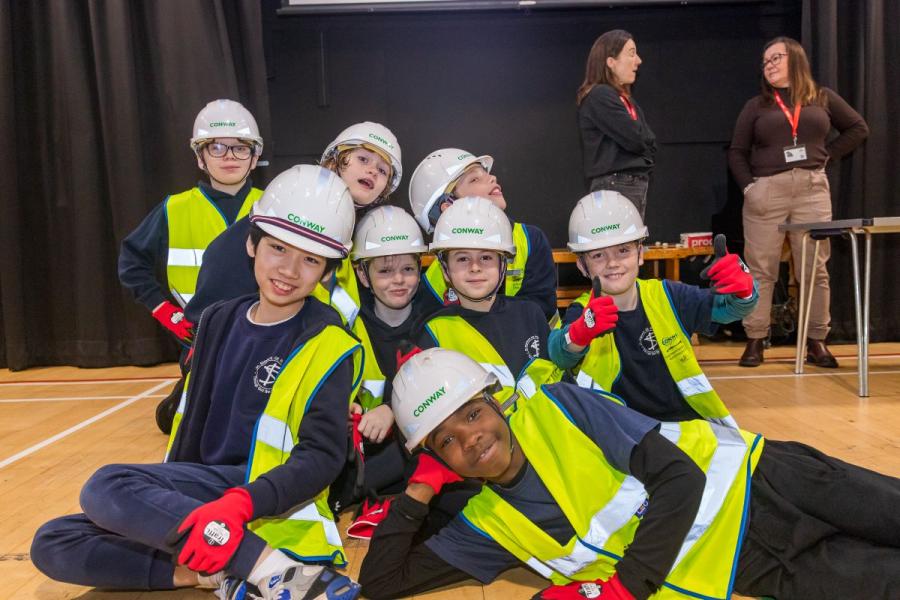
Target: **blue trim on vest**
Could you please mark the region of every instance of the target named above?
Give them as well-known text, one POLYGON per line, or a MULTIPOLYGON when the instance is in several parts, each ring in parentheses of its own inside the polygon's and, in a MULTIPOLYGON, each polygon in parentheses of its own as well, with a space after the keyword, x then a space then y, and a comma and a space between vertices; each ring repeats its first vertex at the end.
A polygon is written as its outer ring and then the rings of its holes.
POLYGON ((541 384, 541 390, 557 407, 563 414, 572 424, 577 426, 573 418, 570 413, 566 410, 556 397, 548 390, 545 384, 541 384))
POLYGON ((723 598, 713 596, 709 596, 690 591, 675 585, 665 582, 661 585, 685 595, 702 600, 724 600, 730 596, 730 595, 723 598))
POLYGON ((763 439, 761 434, 757 434, 750 449, 747 462, 747 487, 746 487, 739 538, 735 550, 732 571, 726 597, 730 597, 732 593, 739 557, 748 524, 749 508, 749 503, 751 495, 752 481, 752 477, 751 466, 753 453, 759 442, 763 439))
POLYGON ((604 555, 614 559, 618 561, 622 559, 622 556, 616 554, 611 552, 595 546, 587 542, 580 537, 576 535, 575 537, 586 547, 598 554, 604 555))
POLYGON ((684 335, 690 339, 691 335, 682 324, 680 317, 672 299, 670 292, 668 288, 666 280, 663 280, 662 283, 663 288, 671 308, 676 320, 684 335))
POLYGON ((349 564, 344 553, 340 550, 335 551, 331 556, 302 556, 284 548, 279 548, 280 551, 300 562, 311 563, 325 564, 333 566, 333 567, 343 569, 349 564), (342 562, 335 562, 339 556, 342 562))
MULTIPOLYGON (((360 344, 356 344, 337 359, 324 375, 320 381, 319 381, 307 400, 302 413, 305 415, 311 402, 321 387, 330 375, 345 358, 361 347, 360 344)), ((283 373, 284 367, 283 366, 282 371, 283 373)))
POLYGON ((440 344, 437 338, 430 328, 428 324, 426 323, 424 327, 425 327, 425 329, 431 337, 437 347, 440 347, 440 344))
MULTIPOLYGON (((164 216, 165 216, 167 231, 168 229, 169 218, 168 215, 168 204, 169 200, 171 197, 171 195, 167 195, 164 201, 164 216)), ((168 230, 167 233, 168 235, 168 230)))
POLYGON ((496 541, 486 532, 475 525, 465 516, 463 512, 458 513, 458 515, 463 521, 467 525, 474 531, 484 537, 492 541, 496 541))
POLYGON ((232 224, 232 222, 229 222, 216 203, 210 198, 206 194, 200 186, 194 186, 200 193, 216 210, 220 214, 226 226, 226 228, 232 224))
POLYGON ((612 392, 607 391, 598 389, 591 389, 587 391, 593 392, 623 406, 628 406, 624 398, 612 392))
MULTIPOLYGON (((520 225, 525 237, 526 241, 526 246, 528 257, 530 257, 531 247, 530 238, 527 227, 521 223, 517 223, 514 225, 520 225)), ((528 259, 526 258, 526 264, 528 259)), ((523 269, 524 271, 524 264, 523 269)))
POLYGON ((443 305, 444 301, 443 297, 440 297, 434 289, 426 276, 427 268, 420 276, 421 281, 425 284, 425 286, 432 295, 439 303, 443 305))
POLYGON ((244 483, 250 483, 250 476, 253 457, 255 453, 255 442, 257 437, 258 427, 263 413, 260 414, 256 421, 250 443, 250 450, 248 454, 247 466, 245 472, 244 483))

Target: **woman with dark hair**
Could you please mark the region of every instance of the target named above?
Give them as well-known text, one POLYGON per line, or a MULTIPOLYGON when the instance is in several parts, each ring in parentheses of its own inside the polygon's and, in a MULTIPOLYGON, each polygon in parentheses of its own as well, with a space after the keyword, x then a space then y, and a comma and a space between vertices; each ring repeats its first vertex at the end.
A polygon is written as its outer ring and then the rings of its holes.
POLYGON ((631 92, 641 61, 631 34, 623 30, 611 30, 599 36, 591 48, 586 65, 585 78, 576 95, 576 103, 579 108, 579 124, 582 144, 585 177, 590 180, 590 191, 605 189, 618 191, 634 203, 643 219, 645 212, 649 175, 654 163, 656 148, 655 136, 646 121, 642 110, 633 99, 631 92))
MULTIPOLYGON (((761 93, 747 102, 737 120, 728 154, 730 170, 744 194, 743 218, 746 263, 759 286, 759 300, 755 311, 742 321, 749 339, 739 365, 753 368, 763 363, 763 350, 769 331, 773 287, 778 274, 784 234, 778 231, 779 224, 828 221, 832 218, 831 195, 824 165, 830 160, 840 158, 855 149, 868 136, 868 128, 862 117, 832 90, 818 85, 813 78, 805 51, 797 41, 786 37, 778 37, 765 44, 762 61, 761 93), (828 141, 832 128, 839 134, 828 141)), ((807 348, 807 362, 821 367, 836 368, 838 363, 825 344, 830 322, 830 291, 826 263, 830 254, 830 243, 826 240, 820 244, 818 260, 807 268, 815 269, 807 348)), ((802 233, 792 232, 790 239, 795 268, 800 267, 802 233)), ((809 278, 809 272, 796 276, 809 278)), ((811 244, 806 253, 812 256, 811 244)))

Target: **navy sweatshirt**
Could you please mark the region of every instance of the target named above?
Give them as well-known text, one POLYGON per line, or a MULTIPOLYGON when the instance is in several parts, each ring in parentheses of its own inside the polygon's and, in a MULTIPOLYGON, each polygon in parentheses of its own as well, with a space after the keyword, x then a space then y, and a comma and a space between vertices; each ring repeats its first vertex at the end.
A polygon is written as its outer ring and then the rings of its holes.
MULTIPOLYGON (((209 306, 198 324, 185 414, 170 452, 169 461, 207 463, 220 460, 227 464, 246 464, 251 451, 253 430, 268 397, 260 388, 270 390, 281 364, 290 353, 330 325, 342 326, 340 317, 332 308, 309 296, 297 315, 287 321, 268 327, 248 323, 247 312, 258 297, 247 296, 209 306), (233 352, 239 347, 249 350, 253 357, 233 352), (267 343, 272 352, 263 358, 267 343), (258 338, 252 341, 241 339, 248 335, 258 338)), ((298 441, 286 462, 245 485, 253 500, 254 518, 282 513, 299 503, 310 499, 331 484, 340 472, 346 457, 347 439, 346 421, 353 383, 352 357, 346 356, 340 361, 309 402, 298 433, 298 441)))

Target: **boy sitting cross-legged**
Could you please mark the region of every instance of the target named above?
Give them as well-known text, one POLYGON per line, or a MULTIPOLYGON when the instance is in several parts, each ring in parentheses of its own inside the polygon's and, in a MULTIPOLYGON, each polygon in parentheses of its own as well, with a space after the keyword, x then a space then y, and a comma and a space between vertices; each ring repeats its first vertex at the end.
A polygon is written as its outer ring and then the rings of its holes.
POLYGON ((327 489, 343 465, 346 447, 346 414, 360 380, 361 345, 342 327, 339 314, 310 295, 322 276, 348 255, 355 214, 347 187, 334 173, 316 166, 295 166, 274 179, 253 209, 251 230, 246 245, 260 293, 212 305, 204 313, 197 330, 192 363, 181 405, 175 417, 165 464, 105 466, 95 473, 81 491, 82 514, 61 517, 42 526, 32 542, 32 561, 42 572, 57 580, 104 588, 160 590, 191 586, 221 587, 224 598, 333 599, 350 600, 358 595, 358 585, 324 565, 345 565, 341 542, 327 504, 327 489))

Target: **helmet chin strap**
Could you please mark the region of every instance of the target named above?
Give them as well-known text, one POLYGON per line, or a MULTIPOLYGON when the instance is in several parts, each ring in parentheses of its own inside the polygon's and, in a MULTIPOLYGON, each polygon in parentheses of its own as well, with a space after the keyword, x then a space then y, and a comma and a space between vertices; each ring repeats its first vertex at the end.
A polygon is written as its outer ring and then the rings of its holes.
MULTIPOLYGON (((486 295, 480 298, 471 297, 463 293, 454 287, 453 290, 456 294, 468 300, 468 301, 477 303, 490 301, 496 296, 501 286, 503 285, 507 268, 507 262, 506 257, 501 254, 501 266, 498 281, 493 290, 486 295)), ((449 269, 442 251, 438 258, 443 269, 446 277, 449 281, 449 269)))

